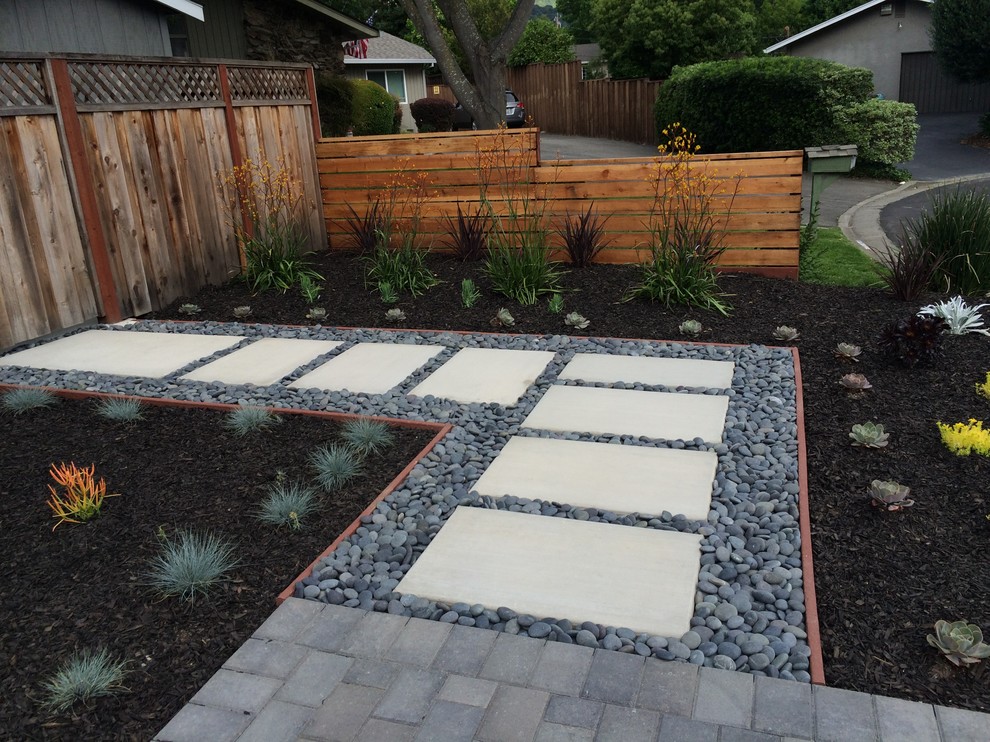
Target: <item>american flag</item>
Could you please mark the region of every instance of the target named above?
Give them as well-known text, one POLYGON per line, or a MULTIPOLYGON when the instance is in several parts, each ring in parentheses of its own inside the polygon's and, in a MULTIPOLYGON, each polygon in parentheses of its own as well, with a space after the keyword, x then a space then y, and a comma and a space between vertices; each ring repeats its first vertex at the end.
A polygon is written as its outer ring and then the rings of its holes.
POLYGON ((343 46, 345 54, 354 58, 361 59, 367 58, 368 48, 368 39, 362 39, 360 40, 344 42, 343 46))

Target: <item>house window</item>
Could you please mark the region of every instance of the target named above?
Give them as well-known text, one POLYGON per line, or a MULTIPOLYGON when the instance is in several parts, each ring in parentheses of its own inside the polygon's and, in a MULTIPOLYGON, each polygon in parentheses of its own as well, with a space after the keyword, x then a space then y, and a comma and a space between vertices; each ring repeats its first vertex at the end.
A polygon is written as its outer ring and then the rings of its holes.
POLYGON ((395 96, 403 103, 407 103, 406 92, 405 75, 403 70, 366 70, 366 78, 371 81, 375 82, 384 88, 390 93, 395 96))
POLYGON ((172 55, 175 57, 190 57, 188 33, 188 28, 186 18, 183 14, 170 14, 167 19, 172 55))

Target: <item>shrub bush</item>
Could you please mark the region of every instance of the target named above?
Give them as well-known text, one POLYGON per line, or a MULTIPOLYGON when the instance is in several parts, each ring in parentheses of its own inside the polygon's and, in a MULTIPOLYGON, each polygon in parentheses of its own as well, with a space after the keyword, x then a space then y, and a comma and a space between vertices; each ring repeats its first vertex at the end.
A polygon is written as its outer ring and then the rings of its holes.
POLYGON ((916 108, 913 104, 872 98, 865 101, 844 107, 836 111, 836 122, 845 142, 855 142, 858 147, 858 159, 871 163, 894 165, 913 159, 918 130, 916 108))
POLYGON ((863 102, 873 95, 872 71, 848 67, 828 61, 796 57, 761 57, 705 63, 676 68, 661 88, 655 108, 658 131, 676 121, 695 133, 704 152, 733 152, 790 149, 841 143, 834 110, 863 102))
POLYGON ((957 189, 935 191, 928 209, 916 220, 909 221, 908 230, 913 238, 938 261, 932 280, 935 289, 972 296, 990 291, 990 196, 980 192, 957 189))
POLYGON ((421 98, 410 105, 412 115, 420 132, 451 131, 454 105, 446 100, 438 98, 421 98))
MULTIPOLYGON (((396 99, 377 83, 366 80, 351 80, 354 93, 352 111, 353 134, 357 136, 397 134, 396 111, 399 107, 396 99)), ((401 109, 399 109, 399 120, 401 123, 401 109)))
POLYGON ((326 73, 320 73, 316 78, 317 98, 323 136, 344 136, 351 125, 354 91, 351 81, 343 77, 326 73))

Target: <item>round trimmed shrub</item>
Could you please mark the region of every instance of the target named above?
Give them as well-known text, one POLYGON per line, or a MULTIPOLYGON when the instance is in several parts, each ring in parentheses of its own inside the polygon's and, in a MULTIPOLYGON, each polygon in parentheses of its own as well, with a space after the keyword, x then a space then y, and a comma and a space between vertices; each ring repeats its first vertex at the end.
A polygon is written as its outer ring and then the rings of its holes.
POLYGON ((354 93, 351 81, 346 78, 328 73, 322 73, 316 76, 316 85, 318 105, 323 136, 331 137, 344 136, 351 123, 354 93))
POLYGON ((368 80, 350 80, 353 90, 352 118, 353 132, 355 136, 382 135, 397 133, 397 127, 395 123, 397 108, 399 113, 399 121, 401 121, 401 112, 397 99, 376 83, 368 80))
POLYGON ((412 103, 410 109, 419 132, 449 131, 452 129, 454 106, 451 102, 440 98, 422 98, 412 103))

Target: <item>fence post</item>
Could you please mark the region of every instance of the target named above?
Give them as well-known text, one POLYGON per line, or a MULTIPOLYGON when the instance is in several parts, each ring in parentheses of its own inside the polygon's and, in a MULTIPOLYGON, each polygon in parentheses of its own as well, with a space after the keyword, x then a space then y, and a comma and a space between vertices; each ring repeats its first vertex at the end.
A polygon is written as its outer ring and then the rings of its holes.
MULTIPOLYGON (((234 112, 227 65, 220 63, 218 69, 221 92, 223 98, 225 111, 225 120, 232 163, 235 169, 243 168, 243 158, 240 146, 234 112)), ((244 201, 243 194, 237 193, 237 199, 242 221, 243 236, 249 239, 254 236, 254 225, 248 208, 244 201)), ((246 271, 247 266, 246 255, 242 241, 238 238, 238 252, 241 271, 246 271)))
POLYGON ((306 71, 307 84, 310 97, 310 107, 313 124, 313 132, 314 140, 320 140, 322 133, 315 80, 315 75, 313 67, 309 66, 306 71))
POLYGON ((55 107, 68 150, 69 164, 80 207, 82 224, 88 244, 105 321, 112 323, 119 322, 123 316, 94 187, 86 163, 85 143, 72 89, 66 59, 51 58, 45 61, 53 83, 55 107))

